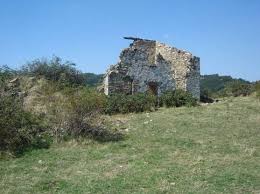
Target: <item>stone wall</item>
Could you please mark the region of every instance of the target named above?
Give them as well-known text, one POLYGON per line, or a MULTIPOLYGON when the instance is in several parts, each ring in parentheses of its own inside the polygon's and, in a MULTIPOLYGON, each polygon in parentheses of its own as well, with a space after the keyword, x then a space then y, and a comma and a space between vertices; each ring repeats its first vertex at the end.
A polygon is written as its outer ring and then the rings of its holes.
POLYGON ((115 93, 121 93, 132 94, 138 92, 145 92, 150 89, 150 85, 156 85, 157 92, 155 93, 159 95, 168 90, 173 90, 177 88, 191 92, 195 98, 199 98, 200 91, 199 90, 199 83, 200 69, 199 58, 193 57, 191 53, 174 48, 158 42, 151 40, 136 39, 130 46, 122 51, 120 55, 120 59, 118 63, 110 67, 107 72, 104 81, 104 90, 107 95, 115 93))

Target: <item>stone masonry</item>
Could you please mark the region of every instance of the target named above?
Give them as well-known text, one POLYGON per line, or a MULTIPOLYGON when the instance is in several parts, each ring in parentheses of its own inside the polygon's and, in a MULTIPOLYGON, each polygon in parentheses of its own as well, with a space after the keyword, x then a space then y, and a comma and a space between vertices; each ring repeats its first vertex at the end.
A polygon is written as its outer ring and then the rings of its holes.
POLYGON ((200 58, 197 57, 186 51, 171 47, 157 41, 130 37, 125 37, 125 39, 133 40, 129 47, 123 50, 120 55, 120 60, 116 65, 112 65, 106 72, 104 80, 104 91, 106 95, 117 93, 134 94, 134 93, 150 91, 156 95, 160 95, 164 92, 170 90, 181 89, 190 92, 195 98, 199 99, 200 95, 200 58))

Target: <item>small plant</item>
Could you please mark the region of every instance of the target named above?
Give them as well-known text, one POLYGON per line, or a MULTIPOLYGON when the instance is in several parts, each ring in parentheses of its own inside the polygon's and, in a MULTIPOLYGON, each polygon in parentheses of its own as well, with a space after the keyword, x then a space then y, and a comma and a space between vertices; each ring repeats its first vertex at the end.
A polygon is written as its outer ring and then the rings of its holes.
POLYGON ((132 95, 118 94, 114 94, 108 97, 107 102, 106 110, 104 111, 108 114, 123 113, 128 113, 135 112, 135 113, 154 110, 156 108, 157 100, 156 96, 152 95, 148 93, 139 93, 132 95))
POLYGON ((177 89, 177 90, 172 91, 168 91, 163 94, 160 99, 162 104, 167 107, 173 107, 188 106, 188 107, 197 105, 197 102, 195 98, 193 98, 191 94, 182 90, 177 89))

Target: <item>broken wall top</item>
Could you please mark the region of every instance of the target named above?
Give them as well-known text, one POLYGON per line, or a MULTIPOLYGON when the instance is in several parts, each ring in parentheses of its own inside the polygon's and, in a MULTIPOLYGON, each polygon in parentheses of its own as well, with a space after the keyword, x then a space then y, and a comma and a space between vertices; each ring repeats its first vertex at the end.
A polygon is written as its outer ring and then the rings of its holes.
POLYGON ((109 69, 108 68, 107 73, 117 71, 123 67, 120 66, 127 66, 137 62, 144 65, 148 63, 152 66, 156 66, 157 61, 156 63, 158 57, 163 53, 167 60, 171 60, 173 59, 180 60, 178 59, 190 61, 193 58, 200 59, 197 57, 193 57, 193 56, 190 52, 172 47, 158 41, 133 37, 124 37, 124 39, 130 40, 134 40, 133 41, 130 45, 130 46, 122 50, 119 57, 119 62, 115 65, 111 65, 109 69))

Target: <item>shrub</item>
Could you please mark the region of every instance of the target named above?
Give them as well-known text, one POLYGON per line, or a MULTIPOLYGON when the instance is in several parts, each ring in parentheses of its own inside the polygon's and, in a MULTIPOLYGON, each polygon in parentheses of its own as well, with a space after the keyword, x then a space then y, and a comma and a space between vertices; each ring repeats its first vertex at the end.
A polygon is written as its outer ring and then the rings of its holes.
POLYGON ((42 76, 47 79, 50 80, 58 82, 62 85, 84 85, 86 81, 85 78, 84 74, 75 68, 75 64, 68 61, 64 62, 60 59, 62 58, 56 57, 54 56, 51 60, 43 59, 38 59, 31 62, 23 66, 22 71, 22 73, 27 75, 34 76, 42 76))
POLYGON ((114 94, 108 97, 107 102, 106 110, 105 111, 107 114, 124 113, 138 112, 151 111, 155 109, 156 108, 157 100, 156 96, 152 95, 148 93, 139 93, 132 95, 118 94, 114 94))
POLYGON ((126 95, 122 94, 115 94, 108 96, 107 101, 105 112, 105 113, 110 114, 120 113, 122 109, 121 107, 127 102, 125 102, 126 100, 126 95))
POLYGON ((1 95, 0 102, 0 151, 8 151, 14 154, 20 154, 25 150, 31 147, 35 147, 39 148, 48 146, 48 137, 45 126, 43 125, 41 121, 38 117, 34 116, 30 113, 23 110, 22 105, 22 100, 15 96, 1 95))
POLYGON ((208 90, 202 90, 200 94, 200 102, 205 103, 213 103, 214 101, 210 96, 208 90))
POLYGON ((229 85, 229 87, 231 90, 231 92, 234 97, 241 96, 247 96, 251 94, 252 92, 252 86, 250 84, 246 84, 237 82, 233 82, 233 83, 229 85))
POLYGON ((16 71, 5 65, 4 66, 0 66, 0 81, 2 81, 2 82, 6 80, 7 79, 9 79, 16 75, 17 73, 16 71))
POLYGON ((255 87, 256 95, 257 98, 260 99, 260 81, 259 81, 255 83, 255 87))
POLYGON ((16 71, 12 69, 5 65, 4 66, 0 66, 0 91, 1 93, 5 91, 3 90, 6 90, 6 82, 14 77, 17 73, 16 71))
POLYGON ((76 136, 84 134, 88 134, 92 132, 92 129, 97 127, 94 122, 98 119, 101 112, 103 112, 105 105, 106 100, 104 94, 97 93, 96 91, 88 88, 82 88, 70 95, 68 95, 68 101, 67 103, 69 115, 68 122, 68 131, 70 135, 76 136))
POLYGON ((197 103, 196 99, 192 97, 193 96, 189 93, 182 90, 177 89, 177 90, 172 91, 168 91, 163 94, 160 99, 163 105, 167 107, 172 107, 189 106, 195 106, 197 103))
POLYGON ((107 129, 104 123, 101 115, 104 111, 106 104, 106 97, 102 92, 102 94, 97 92, 93 89, 84 87, 78 87, 74 88, 70 87, 67 87, 61 91, 63 93, 60 95, 53 95, 48 99, 49 103, 47 108, 48 112, 47 116, 49 121, 52 125, 52 129, 53 135, 56 139, 58 141, 69 138, 76 138, 84 136, 89 136, 95 139, 100 140, 116 140, 119 134, 113 133, 107 129))

